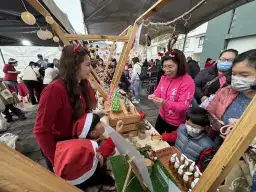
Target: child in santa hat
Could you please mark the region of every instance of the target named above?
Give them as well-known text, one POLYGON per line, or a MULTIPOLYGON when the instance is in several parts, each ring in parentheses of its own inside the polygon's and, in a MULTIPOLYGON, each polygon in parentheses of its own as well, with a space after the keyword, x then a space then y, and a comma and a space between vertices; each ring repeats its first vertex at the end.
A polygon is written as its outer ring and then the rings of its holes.
POLYGON ((56 146, 56 150, 54 158, 54 168, 55 174, 59 176, 67 181, 71 184, 81 189, 81 190, 85 190, 89 187, 95 186, 102 185, 102 189, 104 188, 108 190, 113 190, 115 182, 113 178, 108 174, 106 169, 103 165, 103 158, 101 154, 101 150, 97 143, 97 142, 91 140, 85 139, 70 139, 72 140, 67 140, 60 142, 58 142, 56 146))
MULTIPOLYGON (((60 142, 57 143, 54 161, 54 166, 55 174, 61 177, 76 186, 83 190, 89 187, 101 184, 105 186, 114 186, 114 181, 112 177, 108 175, 106 167, 104 163, 109 156, 115 151, 115 146, 111 138, 106 138, 100 147, 96 141, 105 133, 104 124, 100 120, 100 116, 92 113, 88 113, 74 123, 73 128, 73 139, 60 142)), ((122 124, 118 123, 117 126, 117 130, 121 129, 122 124)))
MULTIPOLYGON (((73 138, 86 139, 95 140, 93 141, 99 142, 103 136, 105 130, 103 122, 100 121, 100 116, 96 114, 92 113, 87 113, 73 124, 73 138)), ((104 138, 103 144, 100 148, 101 155, 103 156, 104 160, 105 160, 114 152, 115 148, 115 146, 111 138, 110 137, 105 139, 104 138)), ((117 129, 118 131, 118 127, 122 125, 117 125, 117 129)))

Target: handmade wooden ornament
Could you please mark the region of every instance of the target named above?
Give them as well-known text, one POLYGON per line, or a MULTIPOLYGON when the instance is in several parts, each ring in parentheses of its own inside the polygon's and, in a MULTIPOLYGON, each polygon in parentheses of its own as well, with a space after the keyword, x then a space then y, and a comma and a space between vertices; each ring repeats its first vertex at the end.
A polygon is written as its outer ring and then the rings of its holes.
POLYGON ((190 181, 189 183, 190 177, 194 174, 190 172, 185 172, 183 178, 183 186, 186 191, 188 191, 190 187, 190 181))
POLYGON ((36 18, 29 12, 23 12, 22 14, 21 12, 21 17, 24 22, 29 25, 34 25, 36 22, 36 18))
POLYGON ((161 136, 159 135, 152 135, 151 138, 153 144, 155 145, 159 144, 159 143, 161 140, 161 136))
POLYGON ((195 162, 192 162, 189 168, 189 171, 192 172, 194 171, 195 167, 195 162))
POLYGON ((153 163, 150 159, 145 158, 145 164, 148 169, 149 174, 153 173, 152 172, 152 169, 153 163))
POLYGON ((191 189, 194 189, 199 180, 199 178, 195 178, 195 179, 191 184, 191 189))
POLYGON ((181 165, 178 170, 178 180, 181 181, 182 180, 184 171, 185 165, 181 165))
POLYGON ((140 140, 144 140, 146 138, 146 134, 145 130, 140 130, 138 133, 138 137, 140 140))

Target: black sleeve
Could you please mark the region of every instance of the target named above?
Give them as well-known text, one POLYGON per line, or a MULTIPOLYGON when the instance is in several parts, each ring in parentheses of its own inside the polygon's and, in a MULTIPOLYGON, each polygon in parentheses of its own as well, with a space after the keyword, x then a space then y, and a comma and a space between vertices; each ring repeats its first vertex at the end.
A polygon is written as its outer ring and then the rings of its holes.
POLYGON ((194 65, 194 78, 198 75, 200 71, 200 67, 198 63, 196 62, 194 65))
POLYGON ((208 73, 204 70, 202 71, 198 74, 194 80, 195 82, 196 88, 195 93, 195 97, 198 102, 201 103, 201 99, 204 95, 203 92, 203 88, 205 85, 205 77, 207 74, 208 73))

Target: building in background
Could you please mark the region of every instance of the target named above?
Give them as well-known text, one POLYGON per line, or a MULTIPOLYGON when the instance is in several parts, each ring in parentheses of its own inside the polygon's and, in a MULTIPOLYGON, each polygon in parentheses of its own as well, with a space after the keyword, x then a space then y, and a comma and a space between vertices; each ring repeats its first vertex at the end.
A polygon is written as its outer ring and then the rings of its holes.
MULTIPOLYGON (((204 24, 191 31, 186 35, 188 36, 183 35, 179 35, 178 39, 174 47, 175 48, 181 50, 185 49, 184 50, 186 57, 191 56, 194 60, 199 61, 200 61, 200 59, 203 47, 205 36, 207 29, 208 23, 204 23, 204 24), (185 38, 186 38, 185 48, 184 46, 185 38)), ((154 59, 158 58, 158 52, 163 50, 167 48, 168 42, 171 36, 170 34, 166 34, 156 38, 152 41, 152 45, 149 47, 147 47, 147 58, 150 59, 154 59)))
POLYGON ((178 39, 174 47, 175 48, 181 50, 182 50, 184 49, 184 53, 186 57, 190 56, 191 57, 195 60, 198 61, 200 61, 201 55, 203 48, 203 47, 205 36, 207 29, 208 23, 204 23, 204 24, 189 32, 186 37, 186 35, 179 35, 178 39), (185 43, 185 48, 184 45, 184 41, 185 43), (185 37, 186 38, 186 42, 185 39, 185 37))
POLYGON ((209 22, 207 30, 201 58, 201 64, 209 57, 213 59, 217 59, 221 51, 228 48, 238 49, 239 53, 252 49, 256 49, 256 27, 255 22, 256 14, 255 9, 256 11, 256 1, 254 1, 239 7, 220 16, 210 21, 209 22))

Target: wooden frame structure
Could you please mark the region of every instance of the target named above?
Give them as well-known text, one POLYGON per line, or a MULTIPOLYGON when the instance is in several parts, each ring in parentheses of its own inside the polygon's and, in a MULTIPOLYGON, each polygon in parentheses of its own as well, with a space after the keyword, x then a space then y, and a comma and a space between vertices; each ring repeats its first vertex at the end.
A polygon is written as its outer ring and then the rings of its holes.
MULTIPOLYGON (((222 145, 204 173, 193 191, 196 192, 208 192, 215 191, 223 181, 234 165, 244 153, 249 145, 256 135, 256 120, 254 117, 254 113, 256 110, 256 97, 255 97, 245 111, 239 123, 238 123, 222 145)), ((8 148, 0 144, 0 158, 1 162, 0 167, 1 170, 0 174, 1 178, 9 178, 11 182, 21 185, 29 190, 38 191, 33 185, 34 181, 40 191, 40 186, 44 188, 46 192, 57 191, 78 191, 77 189, 68 184, 63 180, 44 170, 39 169, 40 166, 9 148, 8 148), (30 176, 25 178, 25 172, 30 174, 30 176), (47 187, 47 183, 51 183, 51 187, 47 187), (13 171, 14 174, 9 174, 13 171)), ((112 83, 113 86, 117 86, 122 73, 130 51, 132 48, 136 33, 142 21, 150 17, 157 12, 163 7, 173 0, 158 0, 152 7, 136 20, 133 27, 129 27, 118 36, 106 36, 102 35, 98 36, 92 35, 85 35, 79 36, 77 35, 65 34, 64 30, 55 22, 51 26, 55 31, 65 45, 69 44, 69 40, 87 39, 108 40, 125 42, 122 54, 120 57, 117 72, 114 76, 112 83)), ((50 13, 42 6, 38 0, 27 0, 36 10, 44 16, 50 15, 50 13)), ((105 94, 101 87, 97 82, 95 78, 91 75, 90 80, 97 88, 101 94, 105 94)), ((0 181, 0 190, 2 184, 0 181)))

